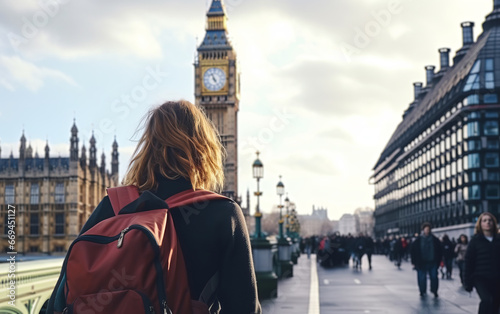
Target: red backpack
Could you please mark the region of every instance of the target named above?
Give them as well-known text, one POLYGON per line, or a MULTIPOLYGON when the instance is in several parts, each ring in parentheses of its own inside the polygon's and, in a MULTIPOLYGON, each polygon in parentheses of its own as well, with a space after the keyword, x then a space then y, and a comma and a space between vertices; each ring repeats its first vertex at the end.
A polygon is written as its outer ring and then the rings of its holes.
POLYGON ((63 268, 66 278, 64 290, 67 307, 63 313, 154 313, 183 314, 208 313, 208 306, 203 302, 191 300, 187 274, 183 256, 169 209, 189 205, 203 206, 208 200, 227 199, 218 194, 203 190, 187 190, 170 197, 164 202, 149 191, 145 191, 139 197, 139 191, 134 185, 107 189, 115 215, 98 223, 76 239, 69 248, 63 268))

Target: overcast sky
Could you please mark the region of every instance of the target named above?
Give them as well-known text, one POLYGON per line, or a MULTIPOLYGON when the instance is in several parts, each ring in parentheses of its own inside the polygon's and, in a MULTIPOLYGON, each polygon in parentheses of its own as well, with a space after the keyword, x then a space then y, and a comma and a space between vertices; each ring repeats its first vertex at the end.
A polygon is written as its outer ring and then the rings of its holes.
MULTIPOLYGON (((373 186, 368 183, 374 165, 413 97, 413 82, 425 80, 425 65, 439 65, 438 48, 450 47, 452 58, 462 43, 461 21, 475 21, 474 37, 482 32, 481 24, 494 5, 492 0, 310 0, 226 0, 230 35, 238 54, 241 74, 241 98, 239 116, 239 191, 245 203, 247 188, 253 194, 257 185, 250 172, 256 149, 260 151, 265 173, 261 185, 263 192, 261 211, 270 211, 279 201, 275 188, 280 174, 291 201, 295 201, 300 214, 310 213, 313 205, 327 208, 330 219, 338 219, 344 213, 351 213, 358 207, 374 207, 373 186)), ((104 150, 109 168, 111 146, 115 133, 120 147, 120 176, 124 175, 135 144, 134 131, 149 108, 168 100, 181 98, 194 101, 194 73, 193 64, 196 47, 204 36, 205 15, 210 2, 205 0, 105 1, 48 0, 34 1, 2 0, 0 4, 0 135, 1 157, 6 159, 12 150, 17 157, 22 129, 33 148, 42 156, 48 138, 52 156, 69 156, 70 129, 75 118, 79 130, 80 146, 84 140, 87 147, 93 128, 97 137, 98 157, 104 150)), ((257 201, 252 196, 252 215, 257 201)))

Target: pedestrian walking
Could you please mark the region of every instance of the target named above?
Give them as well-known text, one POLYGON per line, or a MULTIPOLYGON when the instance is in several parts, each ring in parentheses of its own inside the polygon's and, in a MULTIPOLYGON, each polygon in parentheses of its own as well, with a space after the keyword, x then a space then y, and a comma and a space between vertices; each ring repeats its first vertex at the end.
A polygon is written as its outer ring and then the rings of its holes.
POLYGON ((366 235, 365 240, 365 252, 367 256, 369 266, 369 270, 372 270, 372 255, 374 251, 374 242, 372 238, 368 235, 366 235))
POLYGON ((465 257, 465 290, 471 292, 474 286, 480 298, 479 310, 478 314, 498 314, 500 307, 500 239, 498 233, 498 228, 497 221, 494 215, 488 212, 484 212, 479 217, 475 226, 475 233, 468 245, 465 257))
POLYGON ((360 233, 356 239, 355 239, 353 251, 353 268, 357 269, 361 269, 362 265, 362 258, 365 253, 365 246, 366 246, 365 242, 365 238, 363 234, 364 233, 360 233))
POLYGON ((307 254, 307 258, 310 259, 311 252, 312 248, 312 244, 313 240, 312 241, 311 237, 307 237, 305 240, 305 250, 307 254))
MULTIPOLYGON (((191 206, 185 206, 169 209, 168 220, 172 219, 177 237, 182 252, 188 284, 187 295, 193 300, 203 301, 212 313, 261 313, 249 237, 243 213, 238 204, 229 199, 222 198, 204 201, 191 206), (205 295, 206 290, 212 290, 212 295, 205 295)), ((208 191, 219 191, 223 185, 223 160, 224 150, 216 130, 201 108, 186 100, 167 102, 149 111, 145 120, 144 132, 140 138, 123 183, 137 189, 141 196, 151 195, 159 206, 155 209, 169 208, 164 201, 178 195, 186 195, 199 190, 206 190, 206 194, 214 194, 208 191)), ((115 217, 114 204, 107 195, 97 207, 82 229, 82 233, 115 217)), ((65 288, 66 277, 62 274, 50 300, 47 313, 61 312, 69 308, 71 313, 72 304, 66 304, 66 296, 68 292, 65 288)), ((127 244, 132 242, 131 234, 124 236, 128 229, 123 230, 117 245, 110 245, 110 249, 123 251, 127 244)), ((149 216, 155 211, 147 209, 149 203, 144 203, 145 210, 123 215, 149 216)), ((168 295, 167 304, 176 299, 177 294, 168 295)), ((163 264, 157 264, 156 272, 160 273, 163 264)), ((138 248, 137 257, 143 258, 141 252, 142 248, 138 248)), ((155 286, 154 281, 149 283, 148 287, 153 290, 155 286)), ((116 279, 113 279, 115 284, 108 287, 102 287, 102 291, 116 285, 116 279)), ((159 280, 158 291, 163 286, 159 280)), ((164 272, 173 271, 164 268, 164 272)), ((102 296, 98 294, 97 301, 102 296)))
POLYGON ((411 262, 413 266, 417 271, 417 279, 421 298, 426 295, 427 287, 427 274, 429 274, 430 280, 430 290, 437 299, 438 295, 438 276, 437 271, 442 258, 442 248, 439 239, 431 233, 431 227, 430 223, 426 222, 422 224, 422 234, 412 243, 411 250, 411 262))
MULTIPOLYGON (((454 246, 452 242, 449 238, 448 235, 444 234, 442 238, 443 258, 443 263, 444 261, 446 279, 451 279, 452 275, 453 262, 454 254, 454 246)), ((443 278, 441 279, 444 279, 444 275, 443 278)))
POLYGON ((396 236, 395 238, 395 242, 393 248, 394 259, 394 263, 400 270, 403 254, 404 250, 403 247, 403 243, 402 239, 405 239, 403 238, 399 238, 399 236, 396 236))
POLYGON ((403 251, 403 255, 402 255, 404 260, 407 261, 408 261, 408 250, 409 244, 406 238, 405 237, 401 237, 401 243, 403 251))
POLYGON ((468 238, 465 234, 461 234, 459 238, 459 243, 455 246, 454 253, 455 251, 456 260, 457 266, 458 264, 460 278, 462 286, 464 286, 465 266, 465 256, 468 244, 468 238))

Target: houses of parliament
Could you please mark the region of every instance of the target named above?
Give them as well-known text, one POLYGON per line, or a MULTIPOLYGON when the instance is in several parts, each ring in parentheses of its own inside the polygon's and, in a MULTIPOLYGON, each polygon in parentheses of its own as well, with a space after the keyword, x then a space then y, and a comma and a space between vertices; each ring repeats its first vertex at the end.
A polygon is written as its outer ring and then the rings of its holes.
POLYGON ((8 230, 8 209, 15 208, 16 226, 16 252, 21 253, 51 253, 66 252, 69 246, 76 237, 96 206, 106 194, 106 188, 117 186, 119 161, 118 145, 115 139, 112 145, 111 162, 111 172, 106 167, 106 155, 102 153, 99 164, 97 154, 96 141, 94 135, 90 138, 88 152, 84 143, 79 149, 78 129, 75 122, 70 131, 70 142, 69 157, 51 157, 49 143, 46 144, 43 157, 33 153, 31 145, 26 146, 27 141, 24 132, 20 138, 19 157, 14 159, 12 152, 8 158, 0 158, 0 209, 2 232, 1 248, 3 252, 9 251, 7 238, 8 230))

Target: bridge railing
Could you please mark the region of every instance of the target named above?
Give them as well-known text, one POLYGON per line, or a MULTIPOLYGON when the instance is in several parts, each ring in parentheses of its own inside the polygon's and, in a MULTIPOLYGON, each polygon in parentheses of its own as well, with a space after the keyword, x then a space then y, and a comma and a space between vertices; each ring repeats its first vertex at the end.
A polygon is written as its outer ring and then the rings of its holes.
MULTIPOLYGON (((39 314, 50 296, 59 276, 64 258, 58 258, 54 258, 31 261, 20 261, 15 263, 13 268, 11 263, 0 263, 0 313, 31 314, 39 314)), ((8 258, 2 258, 5 262, 8 258)))

